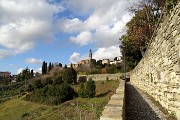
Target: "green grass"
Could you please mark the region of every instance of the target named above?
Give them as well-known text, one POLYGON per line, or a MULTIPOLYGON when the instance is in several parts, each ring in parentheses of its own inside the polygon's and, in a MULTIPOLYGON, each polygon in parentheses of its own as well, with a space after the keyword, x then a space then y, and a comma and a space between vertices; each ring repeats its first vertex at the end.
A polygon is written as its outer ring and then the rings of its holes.
POLYGON ((5 102, 0 104, 0 120, 30 120, 28 119, 37 120, 67 120, 65 119, 72 120, 84 119, 91 120, 95 120, 99 118, 102 112, 103 108, 108 102, 110 98, 110 97, 115 91, 118 86, 118 81, 112 81, 106 82, 98 81, 100 82, 96 82, 96 97, 92 98, 76 98, 76 99, 65 102, 57 106, 50 106, 37 103, 30 102, 28 101, 24 101, 23 98, 24 96, 20 98, 14 98, 5 102))

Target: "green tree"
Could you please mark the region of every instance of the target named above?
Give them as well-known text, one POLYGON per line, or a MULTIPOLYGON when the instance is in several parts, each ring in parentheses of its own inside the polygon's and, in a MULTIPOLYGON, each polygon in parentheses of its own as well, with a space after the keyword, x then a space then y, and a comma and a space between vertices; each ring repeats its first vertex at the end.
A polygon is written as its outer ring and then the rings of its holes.
POLYGON ((51 62, 50 61, 48 68, 48 72, 50 72, 52 68, 51 62))
POLYGON ((75 68, 67 68, 63 70, 62 73, 62 77, 63 81, 69 83, 69 84, 73 83, 77 83, 77 74, 75 70, 73 69, 75 68))
POLYGON ((67 69, 67 65, 65 63, 64 69, 67 69))
POLYGON ((78 95, 83 98, 86 97, 87 97, 86 92, 86 90, 84 85, 83 82, 80 86, 80 88, 78 92, 78 95))
POLYGON ((63 68, 62 67, 62 64, 60 63, 59 62, 59 67, 63 68))
POLYGON ((34 74, 33 69, 32 69, 30 74, 32 75, 30 75, 31 77, 32 79, 34 76, 34 74))
POLYGON ((47 63, 44 61, 42 65, 42 73, 43 75, 47 74, 47 63))
POLYGON ((45 60, 42 65, 42 73, 44 76, 45 72, 45 60))
POLYGON ((85 87, 84 84, 81 84, 80 89, 78 92, 79 96, 83 98, 93 98, 95 96, 96 92, 95 89, 96 91, 96 86, 94 80, 93 82, 92 78, 89 78, 88 82, 87 80, 85 87))
POLYGON ((52 62, 51 68, 54 68, 54 64, 52 62))
POLYGON ((91 78, 87 81, 86 86, 86 92, 87 96, 91 98, 95 96, 96 92, 95 90, 96 90, 95 82, 91 79, 93 78, 91 78))
POLYGON ((126 64, 127 68, 132 69, 134 68, 141 59, 145 52, 153 34, 161 14, 162 14, 162 10, 164 5, 165 5, 165 0, 160 0, 162 1, 156 0, 142 0, 139 4, 132 9, 131 7, 131 11, 136 14, 135 15, 126 25, 127 29, 127 34, 122 36, 120 39, 121 41, 121 48, 123 53, 125 53, 126 58, 125 58, 127 63, 126 64))

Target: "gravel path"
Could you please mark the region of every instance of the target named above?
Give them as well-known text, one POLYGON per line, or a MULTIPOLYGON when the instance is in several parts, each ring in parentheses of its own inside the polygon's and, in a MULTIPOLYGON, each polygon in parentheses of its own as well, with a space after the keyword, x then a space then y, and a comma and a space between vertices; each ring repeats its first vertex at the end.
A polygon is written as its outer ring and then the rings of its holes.
POLYGON ((126 111, 126 120, 166 120, 163 114, 157 107, 153 105, 148 105, 153 103, 146 103, 150 100, 147 100, 146 96, 144 95, 142 93, 140 94, 135 88, 135 87, 130 84, 131 83, 126 83, 126 109, 125 107, 126 111), (140 95, 142 94, 142 95, 142 96, 140 95))

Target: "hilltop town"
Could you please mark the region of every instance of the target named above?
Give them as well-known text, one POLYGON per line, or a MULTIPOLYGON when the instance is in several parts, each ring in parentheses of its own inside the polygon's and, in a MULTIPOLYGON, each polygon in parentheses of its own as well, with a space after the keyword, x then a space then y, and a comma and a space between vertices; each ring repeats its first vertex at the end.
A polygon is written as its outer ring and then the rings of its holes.
POLYGON ((122 62, 122 60, 120 56, 119 57, 115 57, 114 60, 110 61, 110 59, 106 59, 100 60, 93 59, 92 52, 91 48, 89 51, 89 55, 88 59, 85 59, 80 61, 75 64, 68 64, 67 67, 69 67, 73 66, 73 68, 77 68, 79 66, 83 66, 81 65, 86 66, 92 68, 94 63, 98 62, 103 65, 109 65, 107 64, 114 65, 121 64, 122 62))

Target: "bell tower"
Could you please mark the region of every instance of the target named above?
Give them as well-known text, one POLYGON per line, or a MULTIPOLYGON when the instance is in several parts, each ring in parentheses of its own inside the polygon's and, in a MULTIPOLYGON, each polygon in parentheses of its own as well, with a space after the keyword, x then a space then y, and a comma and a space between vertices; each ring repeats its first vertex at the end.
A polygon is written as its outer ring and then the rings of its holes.
POLYGON ((92 59, 92 50, 90 48, 89 53, 89 61, 93 60, 92 59))

